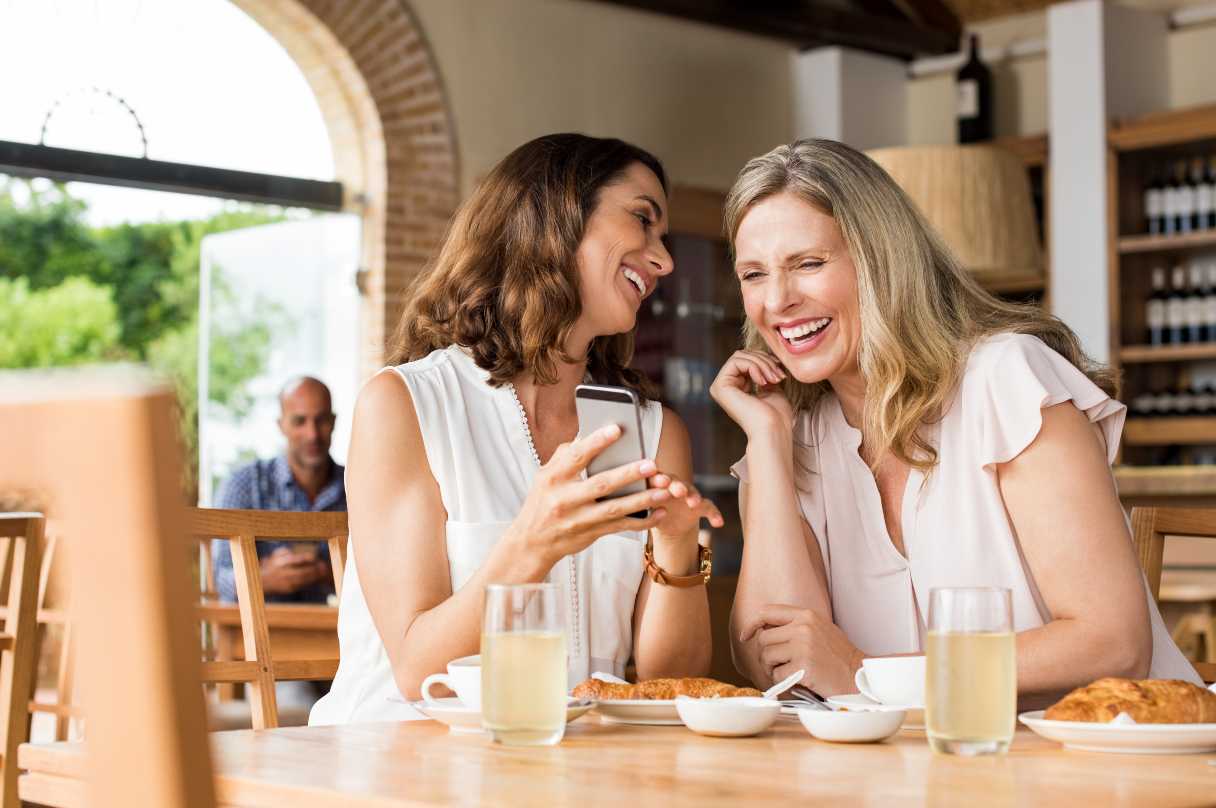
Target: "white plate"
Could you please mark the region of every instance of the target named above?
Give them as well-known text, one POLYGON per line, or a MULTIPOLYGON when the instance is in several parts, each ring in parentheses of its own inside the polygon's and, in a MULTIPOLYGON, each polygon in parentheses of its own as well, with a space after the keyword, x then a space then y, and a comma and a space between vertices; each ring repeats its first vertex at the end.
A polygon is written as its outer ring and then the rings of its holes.
MULTIPOLYGON (((466 706, 457 697, 446 697, 429 702, 421 701, 411 702, 412 706, 429 717, 447 725, 451 732, 475 734, 483 732, 480 711, 466 706)), ((571 699, 567 707, 567 723, 574 721, 594 707, 595 703, 590 700, 579 700, 571 699)))
POLYGON ((834 707, 862 711, 905 711, 906 715, 902 726, 906 729, 923 729, 925 720, 923 705, 889 705, 876 702, 859 693, 825 697, 828 704, 834 707))
POLYGON ((1018 720, 1044 738, 1062 743, 1065 747, 1085 751, 1109 752, 1135 754, 1184 754, 1216 751, 1216 724, 1119 724, 1050 720, 1043 718, 1043 710, 1022 713, 1018 720))
POLYGON ((672 726, 682 726, 683 722, 679 717, 674 700, 600 700, 596 702, 595 708, 605 722, 612 723, 672 726))

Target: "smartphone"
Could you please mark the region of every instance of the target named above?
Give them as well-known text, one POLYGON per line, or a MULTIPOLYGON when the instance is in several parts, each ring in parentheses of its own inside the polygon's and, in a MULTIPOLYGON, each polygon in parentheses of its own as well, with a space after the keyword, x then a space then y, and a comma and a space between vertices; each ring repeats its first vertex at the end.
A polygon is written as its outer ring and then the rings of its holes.
MULTIPOLYGON (((576 407, 579 424, 579 437, 585 437, 610 424, 617 424, 622 430, 621 436, 593 459, 586 469, 588 476, 643 460, 645 456, 641 424, 641 404, 636 392, 624 387, 583 384, 576 387, 576 407)), ((645 479, 620 487, 605 498, 613 498, 644 491, 647 487, 645 479)), ((649 511, 639 511, 629 515, 636 518, 645 518, 649 511)))

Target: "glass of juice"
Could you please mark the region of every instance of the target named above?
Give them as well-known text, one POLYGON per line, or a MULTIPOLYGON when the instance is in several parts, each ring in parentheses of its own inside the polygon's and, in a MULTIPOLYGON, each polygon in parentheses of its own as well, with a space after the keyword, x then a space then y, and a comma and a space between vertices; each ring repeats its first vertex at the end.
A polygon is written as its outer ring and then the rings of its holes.
POLYGON ((564 735, 567 699, 567 662, 563 620, 556 584, 543 584, 491 585, 487 586, 481 643, 482 687, 482 722, 495 742, 515 746, 557 745, 564 735))
POLYGON ((1007 750, 1015 730, 1017 693, 1015 636, 1013 631, 1010 589, 1001 588, 935 588, 930 591, 929 620, 926 654, 926 729, 931 748, 940 753, 971 756, 1002 753, 1007 750))

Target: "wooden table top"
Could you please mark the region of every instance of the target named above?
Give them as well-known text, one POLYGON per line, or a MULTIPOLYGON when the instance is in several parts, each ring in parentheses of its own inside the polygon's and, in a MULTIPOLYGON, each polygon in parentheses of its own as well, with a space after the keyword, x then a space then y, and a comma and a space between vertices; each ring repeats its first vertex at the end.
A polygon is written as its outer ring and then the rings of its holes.
MULTIPOLYGON (((1216 755, 1147 756, 1074 752, 1020 729, 1007 756, 972 759, 933 755, 920 731, 905 731, 881 744, 851 745, 826 743, 811 738, 796 720, 782 717, 771 730, 755 738, 720 739, 698 736, 682 727, 611 726, 590 715, 571 724, 561 745, 548 748, 510 748, 493 745, 485 735, 451 735, 443 725, 430 721, 221 732, 211 735, 221 805, 289 805, 295 808, 318 806, 551 805, 612 803, 624 808, 661 802, 666 807, 737 806, 750 799, 884 804, 892 802, 998 806, 1018 804, 1049 806, 1153 804, 1154 808, 1209 803, 1216 799, 1216 755)), ((79 773, 83 757, 79 745, 23 745, 18 763, 34 787, 41 776, 79 773)), ((23 787, 22 798, 31 799, 37 794, 23 787)))

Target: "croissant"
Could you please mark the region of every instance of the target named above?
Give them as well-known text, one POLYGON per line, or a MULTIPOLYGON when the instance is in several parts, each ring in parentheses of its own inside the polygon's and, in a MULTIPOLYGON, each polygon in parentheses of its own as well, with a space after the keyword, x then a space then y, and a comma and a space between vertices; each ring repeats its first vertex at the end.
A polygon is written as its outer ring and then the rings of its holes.
POLYGON ((738 687, 709 678, 654 679, 632 684, 617 684, 590 678, 573 688, 573 696, 598 700, 667 700, 682 695, 698 698, 716 698, 746 696, 761 696, 760 691, 752 688, 738 687))
POLYGON ((1107 677, 1072 691, 1044 712, 1045 719, 1088 722, 1111 722, 1120 712, 1125 712, 1138 723, 1216 723, 1216 694, 1191 683, 1179 680, 1133 680, 1107 677))

